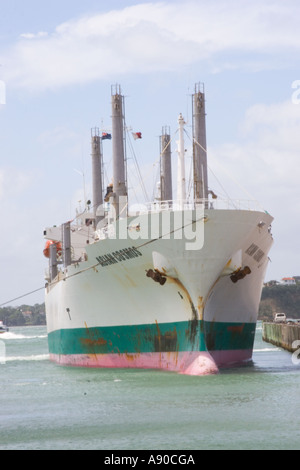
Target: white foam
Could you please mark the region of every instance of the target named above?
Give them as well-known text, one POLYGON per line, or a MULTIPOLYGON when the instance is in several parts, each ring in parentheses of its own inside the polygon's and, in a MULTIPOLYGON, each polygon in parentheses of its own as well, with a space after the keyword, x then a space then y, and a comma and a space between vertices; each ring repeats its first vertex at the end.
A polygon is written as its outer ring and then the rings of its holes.
POLYGON ((275 347, 271 348, 257 349, 255 349, 253 351, 254 353, 259 352, 275 352, 280 350, 279 348, 275 347))
POLYGON ((0 339, 8 340, 17 339, 28 339, 47 338, 47 335, 38 335, 28 336, 11 332, 5 332, 7 333, 3 333, 0 335, 0 339))
POLYGON ((49 358, 49 354, 42 354, 40 355, 22 356, 15 356, 7 357, 5 358, 5 362, 22 361, 41 361, 48 360, 49 358))

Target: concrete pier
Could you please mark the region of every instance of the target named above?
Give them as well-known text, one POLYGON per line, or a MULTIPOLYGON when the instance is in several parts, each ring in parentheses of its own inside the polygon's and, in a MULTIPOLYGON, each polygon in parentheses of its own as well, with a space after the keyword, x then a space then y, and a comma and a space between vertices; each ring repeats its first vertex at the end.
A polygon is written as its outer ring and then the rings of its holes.
POLYGON ((263 324, 262 337, 264 341, 272 344, 292 352, 299 348, 300 334, 300 323, 289 322, 287 323, 282 323, 264 322, 263 324), (298 345, 293 343, 298 340, 298 345))

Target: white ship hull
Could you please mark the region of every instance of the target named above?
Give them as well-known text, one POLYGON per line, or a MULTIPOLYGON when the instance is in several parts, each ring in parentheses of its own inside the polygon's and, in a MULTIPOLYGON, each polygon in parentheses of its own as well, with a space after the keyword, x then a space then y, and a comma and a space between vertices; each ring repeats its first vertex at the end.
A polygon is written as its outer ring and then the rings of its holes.
MULTIPOLYGON (((190 374, 203 374, 216 372, 219 367, 251 359, 260 297, 272 239, 269 228, 273 218, 264 212, 237 210, 211 210, 205 210, 205 217, 193 224, 196 232, 197 224, 203 228, 203 246, 197 250, 186 250, 188 240, 175 234, 172 222, 169 230, 170 237, 159 236, 143 240, 136 231, 135 240, 128 236, 124 239, 102 239, 86 246, 87 260, 72 264, 46 287, 46 307, 50 358, 60 364, 90 367, 123 367, 156 368, 190 374)), ((138 219, 140 232, 149 222, 150 214, 143 214, 138 219)), ((132 219, 122 219, 121 224, 134 226, 132 219)))
POLYGON ((173 199, 172 175, 171 138, 165 126, 161 138, 159 193, 150 207, 139 208, 139 212, 128 218, 128 190, 124 141, 125 125, 123 97, 119 85, 112 88, 112 180, 104 197, 101 139, 99 129, 92 130, 93 212, 88 212, 88 204, 85 211, 77 216, 77 225, 71 227, 70 223, 48 229, 44 233, 48 243, 43 253, 49 258, 49 273, 46 291, 46 309, 50 358, 61 364, 91 367, 129 367, 165 369, 193 375, 216 373, 219 367, 251 359, 260 297, 272 239, 270 228, 272 218, 265 212, 246 210, 217 208, 217 196, 208 186, 204 87, 196 84, 193 96, 193 174, 189 186, 194 192, 188 191, 185 170, 184 117, 180 114, 178 120, 178 138, 177 203, 173 199))

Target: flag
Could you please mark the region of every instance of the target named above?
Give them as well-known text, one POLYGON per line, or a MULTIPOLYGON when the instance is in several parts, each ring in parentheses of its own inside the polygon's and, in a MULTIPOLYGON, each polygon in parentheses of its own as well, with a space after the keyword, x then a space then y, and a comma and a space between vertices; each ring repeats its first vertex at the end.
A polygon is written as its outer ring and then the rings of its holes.
POLYGON ((135 140, 143 138, 142 137, 142 133, 140 132, 135 132, 137 133, 132 133, 133 137, 135 140))
POLYGON ((105 139, 110 140, 111 138, 111 134, 105 133, 107 132, 102 132, 102 140, 107 140, 105 139))

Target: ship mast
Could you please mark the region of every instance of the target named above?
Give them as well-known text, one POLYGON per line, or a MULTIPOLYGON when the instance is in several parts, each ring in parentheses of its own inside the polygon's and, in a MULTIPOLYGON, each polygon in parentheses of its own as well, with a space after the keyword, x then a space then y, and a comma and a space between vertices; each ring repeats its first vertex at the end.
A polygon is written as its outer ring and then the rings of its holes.
POLYGON ((186 124, 183 117, 181 112, 178 119, 179 129, 179 140, 177 141, 178 147, 177 151, 178 153, 178 169, 177 192, 177 197, 180 208, 183 208, 186 201, 186 189, 185 166, 185 158, 184 135, 184 125, 186 124))
POLYGON ((208 187, 207 164, 206 126, 205 103, 204 85, 199 83, 195 85, 195 92, 193 95, 193 156, 194 182, 194 202, 197 202, 208 199, 208 187))

